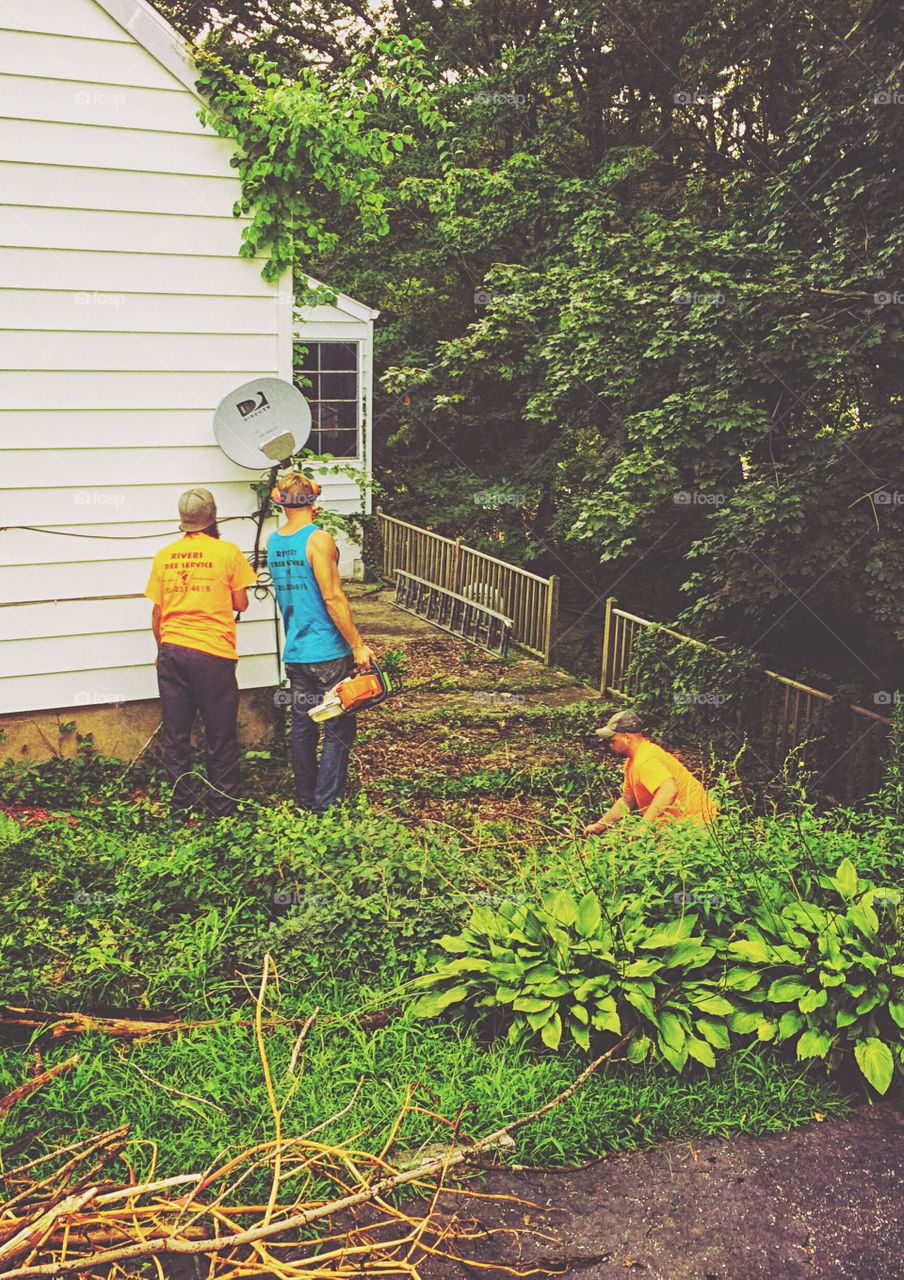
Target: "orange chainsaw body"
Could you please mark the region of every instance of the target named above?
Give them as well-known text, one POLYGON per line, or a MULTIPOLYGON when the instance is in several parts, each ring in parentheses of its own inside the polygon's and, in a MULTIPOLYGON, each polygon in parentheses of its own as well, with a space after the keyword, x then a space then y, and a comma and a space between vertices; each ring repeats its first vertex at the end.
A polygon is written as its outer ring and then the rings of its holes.
POLYGON ((366 671, 357 675, 346 678, 335 687, 335 691, 345 711, 353 711, 363 703, 379 696, 383 693, 384 687, 378 676, 373 671, 366 671))

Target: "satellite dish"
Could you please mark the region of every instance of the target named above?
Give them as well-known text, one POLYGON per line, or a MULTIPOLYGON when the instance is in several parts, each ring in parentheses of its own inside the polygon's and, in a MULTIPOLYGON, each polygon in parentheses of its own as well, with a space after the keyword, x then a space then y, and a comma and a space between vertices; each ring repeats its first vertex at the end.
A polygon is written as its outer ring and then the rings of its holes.
POLYGON ((226 396, 217 408, 214 420, 214 432, 218 445, 230 460, 248 469, 258 471, 276 466, 301 450, 310 436, 312 421, 311 409, 305 398, 293 383, 276 377, 260 377, 244 384, 226 396))

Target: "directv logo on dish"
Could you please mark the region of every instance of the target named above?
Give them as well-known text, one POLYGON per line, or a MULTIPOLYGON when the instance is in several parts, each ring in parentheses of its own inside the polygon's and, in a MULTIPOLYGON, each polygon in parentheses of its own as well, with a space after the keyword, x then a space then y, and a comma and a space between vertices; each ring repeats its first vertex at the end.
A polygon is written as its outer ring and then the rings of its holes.
POLYGON ((257 392, 259 399, 249 399, 237 402, 236 407, 238 411, 243 419, 252 416, 265 409, 269 409, 269 402, 264 391, 257 392))

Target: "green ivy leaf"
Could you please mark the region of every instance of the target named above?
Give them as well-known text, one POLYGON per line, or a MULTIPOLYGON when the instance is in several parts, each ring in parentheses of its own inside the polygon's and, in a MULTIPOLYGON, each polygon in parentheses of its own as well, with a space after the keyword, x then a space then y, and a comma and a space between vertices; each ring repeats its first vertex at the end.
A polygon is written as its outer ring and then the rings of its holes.
POLYGON ((696 1018, 695 1027, 707 1041, 716 1048, 723 1049, 730 1049, 730 1038, 727 1028, 723 1023, 704 1018, 696 1018))
POLYGON ((680 918, 668 924, 661 925, 651 931, 644 940, 639 943, 640 949, 655 949, 672 946, 690 937, 697 922, 698 917, 694 915, 688 915, 680 918))
POLYGON ((812 1029, 808 1029, 801 1034, 797 1044, 797 1059, 803 1060, 815 1057, 825 1058, 833 1040, 830 1034, 812 1029))
POLYGON ((880 1094, 885 1094, 891 1082, 894 1071, 894 1060, 890 1049, 879 1037, 869 1037, 858 1042, 854 1047, 855 1058, 864 1076, 880 1094))
POLYGON ((710 1044, 705 1040, 690 1036, 686 1040, 687 1051, 690 1057, 707 1067, 712 1067, 716 1065, 713 1050, 710 1044))
POLYGON ((413 1009, 414 1015, 418 1017, 434 1017, 451 1005, 464 999, 468 994, 469 988, 464 985, 457 985, 440 992, 432 992, 421 997, 416 1003, 413 1009))
POLYGON ((775 1003, 788 1003, 797 1001, 808 994, 812 994, 808 985, 796 979, 785 977, 773 981, 768 990, 767 999, 775 1003))
POLYGON ((576 931, 581 937, 588 939, 594 936, 599 928, 602 918, 602 914, 599 900, 595 894, 588 892, 581 900, 578 906, 574 923, 576 931))
POLYGON ((541 1039, 546 1046, 552 1050, 556 1050, 559 1046, 562 1034, 562 1024, 560 1015, 556 1012, 553 1017, 541 1028, 541 1039))
POLYGON ((833 878, 833 882, 843 896, 850 899, 856 894, 858 885, 858 878, 856 870, 850 859, 845 857, 839 865, 833 878))
POLYGON ((648 1055, 652 1046, 652 1040, 648 1037, 644 1035, 634 1036, 628 1044, 627 1053, 628 1060, 634 1064, 638 1064, 644 1061, 648 1055))

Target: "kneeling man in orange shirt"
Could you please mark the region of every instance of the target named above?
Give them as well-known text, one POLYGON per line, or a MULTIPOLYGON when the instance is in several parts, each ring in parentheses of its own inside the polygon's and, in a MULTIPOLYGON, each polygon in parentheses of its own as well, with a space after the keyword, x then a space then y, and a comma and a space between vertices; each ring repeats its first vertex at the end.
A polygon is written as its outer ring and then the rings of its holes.
POLYGON ((645 737, 642 721, 635 713, 626 710, 614 714, 604 727, 595 732, 616 754, 624 756, 624 784, 621 796, 599 820, 583 828, 583 835, 599 834, 626 816, 631 810, 638 809, 647 823, 659 825, 678 819, 685 819, 698 823, 711 823, 716 815, 717 807, 699 780, 673 755, 645 737))

